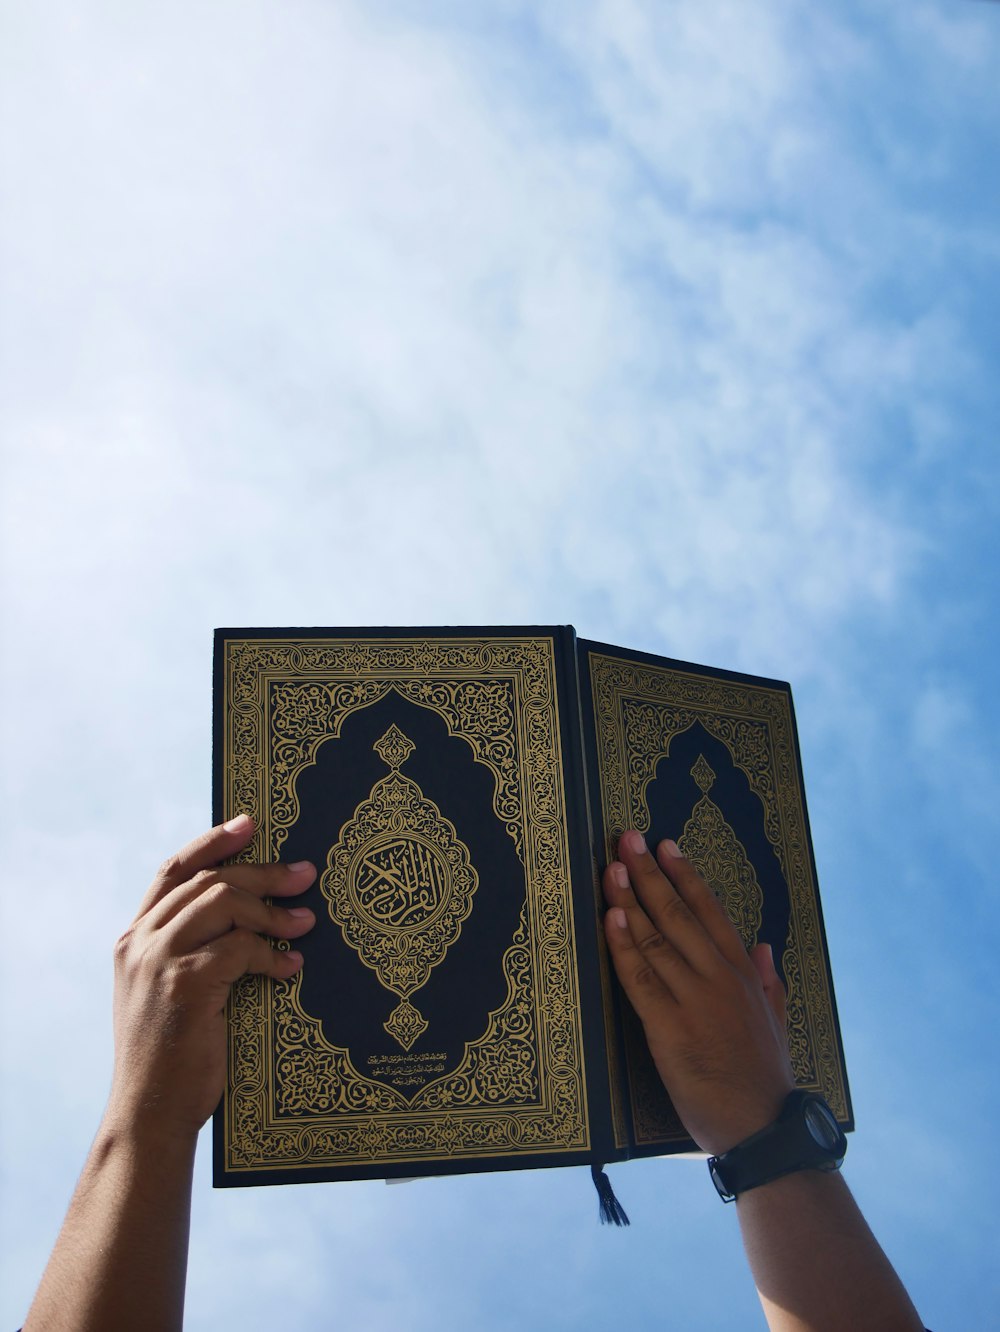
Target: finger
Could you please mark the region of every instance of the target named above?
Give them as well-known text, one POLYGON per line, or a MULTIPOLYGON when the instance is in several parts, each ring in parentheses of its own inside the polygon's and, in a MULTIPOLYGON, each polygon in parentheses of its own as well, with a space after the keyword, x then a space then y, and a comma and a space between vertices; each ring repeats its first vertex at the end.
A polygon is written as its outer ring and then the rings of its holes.
POLYGON ((616 861, 607 866, 604 876, 604 886, 605 896, 610 906, 618 907, 624 910, 634 942, 641 951, 651 954, 659 950, 672 962, 681 959, 676 949, 672 949, 668 942, 656 928, 639 902, 631 886, 628 870, 622 862, 616 861))
POLYGON ((662 1017, 664 1005, 676 1007, 676 997, 667 980, 671 971, 687 967, 679 955, 659 936, 660 943, 651 948, 650 944, 656 933, 647 920, 648 933, 639 936, 645 940, 645 946, 641 946, 632 930, 633 921, 626 907, 613 906, 605 914, 605 935, 617 976, 637 1015, 644 1025, 658 1014, 662 1017))
POLYGON ((632 889, 627 869, 621 861, 613 861, 605 869, 602 880, 605 898, 609 906, 618 906, 627 910, 639 907, 638 901, 632 889))
POLYGON ((682 955, 691 967, 703 975, 712 975, 717 971, 721 960, 719 950, 690 907, 650 854, 641 833, 630 829, 619 841, 619 855, 626 867, 635 895, 655 929, 682 955))
POLYGON ((770 1008, 782 1033, 786 1032, 786 991, 775 969, 771 944, 756 944, 750 951, 749 957, 757 972, 770 1008))
POLYGON ((308 908, 302 907, 290 909, 270 904, 226 881, 211 885, 168 922, 170 950, 176 955, 189 953, 232 931, 247 930, 284 939, 297 938, 309 931, 315 923, 315 914, 308 908))
POLYGON ((683 986, 683 970, 691 971, 689 965, 651 920, 639 902, 632 888, 628 870, 622 862, 614 861, 606 868, 603 880, 605 896, 609 906, 623 909, 635 946, 677 998, 683 986))
POLYGON ((136 920, 143 916, 148 910, 176 887, 192 878, 199 871, 218 864, 242 850, 249 844, 254 833, 254 822, 248 815, 239 815, 195 838, 161 865, 150 888, 143 899, 136 920))
POLYGON ((676 843, 668 839, 660 842, 657 848, 657 861, 666 876, 725 958, 741 970, 746 971, 746 949, 738 932, 730 920, 724 907, 709 884, 688 860, 683 857, 676 843))
POLYGON ((198 898, 219 884, 226 884, 260 899, 269 896, 283 897, 303 893, 316 878, 316 868, 309 862, 303 861, 290 864, 230 864, 200 871, 189 881, 174 889, 156 903, 147 913, 147 921, 153 928, 160 928, 198 898))
POLYGON ((234 930, 205 946, 199 953, 200 964, 207 968, 220 983, 230 986, 246 974, 259 974, 278 979, 286 979, 295 974, 303 964, 302 954, 298 951, 274 948, 261 936, 249 930, 234 930))

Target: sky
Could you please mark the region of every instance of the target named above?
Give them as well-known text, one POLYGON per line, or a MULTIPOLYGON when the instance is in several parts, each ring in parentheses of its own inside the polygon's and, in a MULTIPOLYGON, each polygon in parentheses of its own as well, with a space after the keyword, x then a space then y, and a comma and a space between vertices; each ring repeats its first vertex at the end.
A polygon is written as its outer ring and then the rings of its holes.
MULTIPOLYGON (((994 1214, 997 982, 997 536, 1000 499, 999 7, 979 0, 835 0, 818 7, 787 0, 422 0, 225 0, 140 8, 111 0, 0 0, 0 427, 3 439, 3 940, 0 1013, 0 1325, 22 1321, 102 1109, 111 1076, 111 950, 162 858, 210 823, 211 631, 215 625, 574 624, 583 636, 792 682, 820 884, 857 1123, 844 1173, 930 1328, 988 1326, 1000 1301, 1000 1247, 994 1214)), ((701 1162, 640 1161, 611 1169, 632 1228, 601 1229, 586 1170, 525 1171, 387 1186, 380 1182, 212 1192, 207 1138, 197 1161, 186 1326, 540 1329, 763 1327, 731 1209, 720 1205, 701 1162)))

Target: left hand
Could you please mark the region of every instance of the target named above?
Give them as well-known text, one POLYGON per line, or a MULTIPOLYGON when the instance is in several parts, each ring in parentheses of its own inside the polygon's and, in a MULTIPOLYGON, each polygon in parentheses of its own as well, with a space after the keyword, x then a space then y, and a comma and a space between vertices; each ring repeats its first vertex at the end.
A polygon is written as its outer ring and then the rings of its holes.
POLYGON ((605 917, 606 937, 618 977, 641 1022, 658 1071, 686 1129, 703 1150, 718 1155, 773 1121, 795 1084, 787 1049, 784 992, 767 945, 757 946, 750 955, 708 884, 670 841, 660 843, 655 861, 640 834, 630 830, 620 838, 619 857, 604 871, 604 892, 610 908, 605 917))
POLYGON ((131 926, 118 941, 115 951, 115 1069, 108 1115, 131 1131, 193 1138, 215 1108, 225 1087, 226 1049, 225 1005, 232 985, 248 972, 287 979, 302 966, 301 953, 274 949, 263 935, 295 940, 316 923, 312 910, 268 905, 263 897, 296 895, 308 889, 317 874, 312 864, 222 864, 249 844, 255 827, 249 817, 241 816, 198 837, 162 865, 131 926))

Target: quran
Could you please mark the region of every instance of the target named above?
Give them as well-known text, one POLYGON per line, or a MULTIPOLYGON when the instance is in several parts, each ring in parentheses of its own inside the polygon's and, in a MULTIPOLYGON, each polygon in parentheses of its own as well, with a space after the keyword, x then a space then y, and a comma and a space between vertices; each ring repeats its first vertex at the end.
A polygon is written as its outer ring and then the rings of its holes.
POLYGON ((318 879, 295 903, 312 907, 317 925, 295 944, 305 963, 288 981, 247 975, 233 988, 228 1007, 227 1086, 213 1123, 215 1186, 258 1185, 604 1163, 694 1150, 657 1075, 637 1020, 617 984, 604 943, 600 875, 624 830, 636 826, 651 845, 671 836, 715 890, 746 944, 769 942, 787 991, 790 1053, 798 1085, 822 1093, 845 1130, 853 1121, 811 845, 789 685, 588 641, 566 626, 513 628, 219 629, 214 645, 213 821, 249 813, 257 830, 240 861, 313 861, 318 879))

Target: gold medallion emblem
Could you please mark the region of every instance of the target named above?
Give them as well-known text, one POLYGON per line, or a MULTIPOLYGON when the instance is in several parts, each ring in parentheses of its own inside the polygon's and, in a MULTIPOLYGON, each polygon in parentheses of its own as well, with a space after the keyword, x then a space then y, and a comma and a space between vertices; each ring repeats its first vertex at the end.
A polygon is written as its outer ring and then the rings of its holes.
POLYGON ((391 771, 373 786, 369 798, 358 805, 330 852, 320 883, 332 919, 340 925, 343 937, 386 988, 401 998, 383 1028, 407 1051, 429 1025, 410 1000, 461 933, 461 926, 470 914, 478 879, 467 848, 458 838, 455 827, 423 793, 417 783, 399 771, 416 747, 395 724, 372 746, 391 771))

